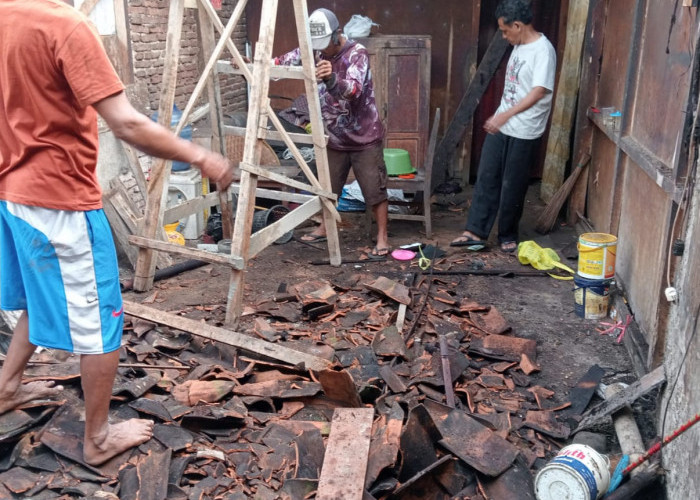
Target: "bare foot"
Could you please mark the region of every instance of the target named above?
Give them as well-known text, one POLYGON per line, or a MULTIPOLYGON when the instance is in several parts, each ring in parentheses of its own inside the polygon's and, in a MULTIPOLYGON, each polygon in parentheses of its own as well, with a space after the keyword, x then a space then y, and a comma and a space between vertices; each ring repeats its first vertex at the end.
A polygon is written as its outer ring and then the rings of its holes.
POLYGON ((59 394, 64 387, 60 385, 56 386, 53 381, 36 381, 20 385, 15 394, 0 394, 0 415, 14 409, 23 404, 36 400, 45 399, 59 394))
POLYGON ((119 454, 135 446, 137 446, 149 440, 153 435, 153 421, 144 419, 132 419, 113 424, 109 424, 105 435, 90 440, 86 435, 85 440, 83 454, 85 462, 94 466, 99 465, 119 454))

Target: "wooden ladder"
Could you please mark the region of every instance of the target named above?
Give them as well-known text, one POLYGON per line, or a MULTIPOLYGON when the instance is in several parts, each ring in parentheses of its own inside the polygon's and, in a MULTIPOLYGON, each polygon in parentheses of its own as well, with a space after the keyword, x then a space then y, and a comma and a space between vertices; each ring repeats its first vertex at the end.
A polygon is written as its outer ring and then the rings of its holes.
POLYGON ((341 260, 337 223, 341 219, 335 208, 336 196, 332 193, 326 151, 327 138, 324 134, 314 60, 310 39, 306 0, 293 0, 295 17, 302 62, 302 67, 273 67, 272 52, 279 0, 263 0, 259 36, 252 65, 246 63, 230 38, 243 13, 248 0, 239 0, 227 24, 223 25, 209 0, 171 0, 166 43, 163 90, 158 112, 159 122, 167 127, 170 123, 175 93, 184 8, 197 8, 203 49, 208 61, 175 129, 177 135, 188 122, 195 105, 206 87, 212 128, 212 149, 225 153, 225 133, 245 135, 240 184, 231 186, 227 192, 215 192, 195 198, 168 210, 168 219, 186 216, 218 204, 221 208, 224 236, 232 238, 231 255, 217 254, 161 241, 156 237, 164 222, 164 202, 167 197, 171 161, 159 160, 154 162, 149 183, 146 210, 139 229, 139 236, 130 236, 129 241, 139 249, 134 279, 134 290, 145 291, 152 287, 155 269, 155 252, 162 251, 208 262, 227 265, 231 271, 226 313, 226 325, 236 325, 241 315, 244 277, 248 261, 283 235, 321 211, 327 230, 330 264, 340 266, 341 260), (270 106, 269 85, 271 77, 303 79, 308 100, 312 135, 287 133, 270 106), (242 74, 250 85, 248 119, 246 128, 224 126, 217 72, 242 74), (259 164, 265 139, 283 140, 307 179, 308 183, 292 179, 259 164), (251 235, 256 196, 301 204, 282 218, 251 235), (257 189, 259 176, 309 194, 257 189), (297 143, 313 144, 318 174, 317 178, 298 149, 297 143), (239 67, 234 70, 227 61, 218 61, 224 49, 228 49, 239 67), (231 194, 238 194, 235 222, 231 228, 232 213, 231 194), (274 125, 275 131, 267 130, 268 120, 274 125), (215 29, 221 35, 215 44, 215 29))

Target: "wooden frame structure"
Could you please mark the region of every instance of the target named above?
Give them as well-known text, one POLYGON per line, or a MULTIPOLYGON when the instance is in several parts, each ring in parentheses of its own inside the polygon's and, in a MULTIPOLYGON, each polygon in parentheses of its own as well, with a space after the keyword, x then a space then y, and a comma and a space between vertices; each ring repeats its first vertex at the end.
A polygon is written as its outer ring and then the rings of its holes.
POLYGON ((242 306, 243 284, 247 261, 287 232, 321 211, 326 225, 331 265, 341 264, 340 248, 336 222, 340 220, 331 188, 326 151, 326 137, 323 132, 320 103, 318 99, 309 99, 309 112, 313 131, 311 136, 287 133, 272 109, 268 95, 270 77, 303 79, 307 96, 318 96, 318 86, 315 76, 315 66, 308 27, 308 12, 305 0, 293 0, 302 63, 301 67, 272 67, 272 48, 279 0, 263 0, 260 33, 251 70, 231 40, 231 36, 247 4, 247 0, 239 0, 226 26, 220 20, 209 0, 171 0, 166 43, 162 98, 158 110, 159 122, 166 126, 170 123, 175 94, 178 61, 185 8, 197 8, 203 49, 207 62, 174 132, 178 134, 187 123, 194 107, 206 87, 212 130, 212 149, 225 153, 224 133, 245 134, 245 141, 240 184, 231 186, 227 192, 216 192, 190 200, 169 211, 169 218, 186 216, 217 204, 221 207, 224 236, 232 235, 231 255, 225 256, 157 240, 157 234, 164 224, 164 202, 167 196, 171 161, 161 160, 154 161, 149 184, 146 211, 137 236, 130 236, 129 241, 140 248, 134 278, 134 290, 145 291, 152 288, 155 268, 155 251, 163 251, 205 261, 228 265, 232 269, 227 304, 226 323, 231 326, 238 322, 242 306), (244 75, 250 86, 247 128, 224 127, 217 77, 218 70, 244 75), (309 182, 304 183, 274 172, 259 163, 265 138, 283 140, 309 182), (267 198, 302 203, 299 207, 275 222, 251 235, 256 195, 267 198), (309 193, 305 194, 256 189, 260 177, 309 193), (295 143, 310 143, 314 146, 318 178, 313 173, 295 143), (227 48, 239 67, 235 70, 226 62, 217 60, 227 48), (231 229, 232 212, 231 194, 238 194, 235 224, 231 229), (268 120, 277 131, 267 130, 268 120), (215 44, 215 29, 221 35, 215 44))

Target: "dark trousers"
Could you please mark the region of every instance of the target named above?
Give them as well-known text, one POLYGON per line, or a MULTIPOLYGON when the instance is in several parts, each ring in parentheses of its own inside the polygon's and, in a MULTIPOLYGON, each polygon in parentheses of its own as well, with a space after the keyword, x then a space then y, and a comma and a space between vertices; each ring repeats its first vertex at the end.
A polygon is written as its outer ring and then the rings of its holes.
POLYGON ((539 144, 539 139, 519 139, 499 133, 487 135, 482 149, 475 188, 466 226, 467 230, 483 239, 487 239, 498 214, 498 243, 518 241, 518 226, 522 213, 530 175, 530 168, 539 144))

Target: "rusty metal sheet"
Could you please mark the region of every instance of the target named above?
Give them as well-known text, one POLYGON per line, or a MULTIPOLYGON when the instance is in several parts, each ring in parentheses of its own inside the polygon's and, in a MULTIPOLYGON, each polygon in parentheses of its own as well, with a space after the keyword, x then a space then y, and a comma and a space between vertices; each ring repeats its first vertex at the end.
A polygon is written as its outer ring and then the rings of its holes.
POLYGON ((379 276, 374 282, 364 285, 369 289, 384 295, 402 304, 409 305, 411 304, 411 299, 409 291, 409 288, 404 285, 383 276, 379 276))
POLYGON ((435 424, 442 437, 439 443, 468 464, 480 472, 489 476, 497 476, 509 468, 519 452, 516 447, 504 439, 498 436, 475 420, 459 410, 453 410, 443 418, 434 419, 435 424))

